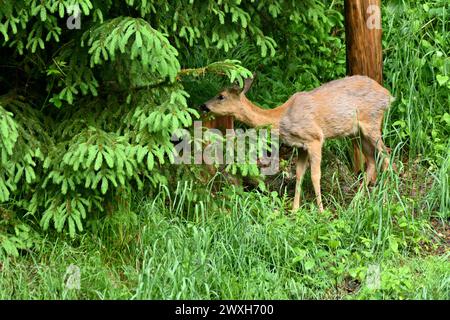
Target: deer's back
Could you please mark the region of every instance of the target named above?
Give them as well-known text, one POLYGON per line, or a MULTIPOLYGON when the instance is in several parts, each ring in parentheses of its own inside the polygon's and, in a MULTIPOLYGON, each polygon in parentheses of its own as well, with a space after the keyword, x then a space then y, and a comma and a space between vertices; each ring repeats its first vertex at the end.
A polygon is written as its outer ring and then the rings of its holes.
POLYGON ((295 94, 295 98, 292 105, 283 116, 280 122, 280 134, 290 142, 289 137, 299 136, 300 139, 332 138, 333 137, 353 135, 357 134, 360 122, 370 123, 380 128, 384 112, 388 107, 392 99, 389 91, 373 80, 364 76, 352 76, 329 82, 309 92, 300 92, 295 94))

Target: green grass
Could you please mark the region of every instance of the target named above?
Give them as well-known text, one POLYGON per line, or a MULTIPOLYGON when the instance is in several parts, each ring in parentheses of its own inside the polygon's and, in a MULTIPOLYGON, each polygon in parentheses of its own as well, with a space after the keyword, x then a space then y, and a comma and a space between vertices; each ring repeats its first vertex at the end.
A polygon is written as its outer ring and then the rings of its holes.
POLYGON ((424 251, 423 247, 443 247, 428 223, 428 216, 413 216, 403 205, 389 203, 390 194, 373 193, 370 199, 362 196, 347 208, 340 208, 338 214, 330 211, 320 214, 307 204, 295 214, 283 209, 287 204, 275 194, 243 193, 228 188, 220 196, 225 200, 218 207, 216 202, 203 204, 208 214, 188 217, 174 214, 173 208, 184 204, 169 198, 169 193, 163 189, 152 201, 143 200, 136 209, 137 219, 126 224, 117 217, 100 223, 101 228, 81 236, 70 244, 59 236, 44 239, 39 250, 24 253, 18 258, 7 258, 1 262, 0 299, 271 299, 400 299, 448 299, 450 274, 449 253, 434 254, 424 251), (81 290, 65 290, 64 277, 67 267, 72 264, 81 268, 81 290), (369 265, 379 265, 381 269, 381 289, 371 289, 366 287, 366 272, 369 265))

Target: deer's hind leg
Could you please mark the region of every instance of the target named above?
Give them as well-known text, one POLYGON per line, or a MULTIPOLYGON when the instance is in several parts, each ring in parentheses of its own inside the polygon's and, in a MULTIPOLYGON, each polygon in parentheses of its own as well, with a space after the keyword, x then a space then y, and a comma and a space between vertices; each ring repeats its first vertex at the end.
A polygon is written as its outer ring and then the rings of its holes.
POLYGON ((381 132, 373 130, 374 131, 369 132, 366 137, 370 142, 376 149, 381 157, 383 157, 383 170, 386 170, 389 166, 390 151, 389 150, 385 145, 383 141, 381 136, 381 132))
MULTIPOLYGON (((381 134, 380 126, 376 126, 360 123, 360 128, 362 132, 363 152, 366 148, 366 153, 373 154, 373 162, 375 162, 375 150, 377 150, 379 154, 383 159, 383 170, 386 170, 389 166, 389 159, 390 151, 385 145, 382 139, 381 134)), ((376 169, 373 174, 371 173, 373 169, 370 170, 370 176, 369 173, 369 167, 367 170, 368 177, 370 181, 374 183, 376 179, 376 169)))
POLYGON ((361 138, 362 147, 362 151, 366 159, 366 165, 367 163, 366 172, 366 184, 368 185, 369 183, 374 184, 376 180, 377 175, 376 171, 375 152, 375 147, 371 141, 371 140, 363 136, 361 138))
POLYGON ((363 154, 360 149, 359 144, 356 139, 352 141, 353 149, 353 169, 355 174, 357 174, 362 171, 363 171, 366 160, 364 156, 364 152, 363 154))

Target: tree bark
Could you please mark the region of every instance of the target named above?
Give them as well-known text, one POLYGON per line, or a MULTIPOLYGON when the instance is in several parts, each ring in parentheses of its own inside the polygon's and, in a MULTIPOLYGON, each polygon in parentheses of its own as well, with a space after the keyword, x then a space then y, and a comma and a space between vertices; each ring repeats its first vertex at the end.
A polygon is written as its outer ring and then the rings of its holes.
POLYGON ((224 134, 226 133, 226 129, 234 129, 234 118, 231 116, 216 116, 216 118, 212 120, 207 120, 203 122, 203 126, 207 128, 212 128, 221 130, 224 134))
MULTIPOLYGON (((381 0, 344 0, 345 22, 346 51, 347 55, 347 75, 365 75, 375 80, 382 85, 383 76, 382 71, 382 40, 381 17, 381 0)), ((364 157, 357 143, 354 143, 353 158, 354 171, 359 172, 363 166, 364 157)))
POLYGON ((344 4, 346 27, 345 26, 346 35, 347 61, 347 73, 350 75, 358 74, 367 76, 382 84, 382 49, 381 10, 381 0, 345 0, 344 4))

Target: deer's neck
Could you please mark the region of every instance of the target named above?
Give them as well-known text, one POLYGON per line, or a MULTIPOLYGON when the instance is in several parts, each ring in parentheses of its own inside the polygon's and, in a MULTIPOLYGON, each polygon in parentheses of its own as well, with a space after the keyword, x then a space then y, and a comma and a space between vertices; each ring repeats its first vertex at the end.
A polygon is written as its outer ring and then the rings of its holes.
POLYGON ((263 109, 257 106, 245 97, 245 96, 240 99, 244 106, 242 113, 235 115, 238 120, 252 127, 258 127, 271 125, 274 128, 278 128, 281 117, 286 109, 291 106, 293 101, 293 96, 287 101, 283 104, 275 108, 271 109, 263 109))

